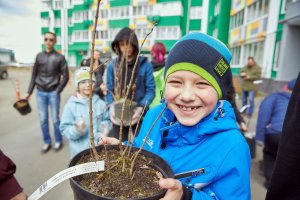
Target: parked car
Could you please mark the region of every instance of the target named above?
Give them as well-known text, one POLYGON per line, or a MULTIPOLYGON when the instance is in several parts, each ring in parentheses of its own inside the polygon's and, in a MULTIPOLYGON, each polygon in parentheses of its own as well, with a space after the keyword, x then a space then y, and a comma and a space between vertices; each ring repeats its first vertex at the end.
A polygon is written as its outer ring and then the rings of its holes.
POLYGON ((7 68, 8 70, 8 65, 4 64, 6 63, 1 63, 1 60, 0 62, 0 79, 7 79, 8 77, 8 71, 7 68))

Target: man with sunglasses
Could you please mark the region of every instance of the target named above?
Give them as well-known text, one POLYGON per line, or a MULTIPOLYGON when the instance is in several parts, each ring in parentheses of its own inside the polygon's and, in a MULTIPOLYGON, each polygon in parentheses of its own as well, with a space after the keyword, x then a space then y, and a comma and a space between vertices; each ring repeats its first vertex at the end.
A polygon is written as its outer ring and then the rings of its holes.
POLYGON ((66 85, 69 79, 68 67, 64 56, 58 53, 54 48, 56 41, 56 34, 51 32, 46 32, 44 35, 44 39, 45 51, 39 53, 36 57, 35 63, 33 67, 31 81, 29 86, 27 99, 28 101, 33 91, 35 86, 37 87, 37 93, 36 91, 38 110, 40 119, 40 123, 43 135, 44 145, 42 148, 42 153, 48 152, 51 148, 51 138, 49 133, 48 114, 48 106, 51 110, 51 117, 53 122, 55 135, 55 139, 54 150, 59 151, 62 147, 62 136, 59 129, 60 123, 59 113, 60 101, 60 94, 66 85))

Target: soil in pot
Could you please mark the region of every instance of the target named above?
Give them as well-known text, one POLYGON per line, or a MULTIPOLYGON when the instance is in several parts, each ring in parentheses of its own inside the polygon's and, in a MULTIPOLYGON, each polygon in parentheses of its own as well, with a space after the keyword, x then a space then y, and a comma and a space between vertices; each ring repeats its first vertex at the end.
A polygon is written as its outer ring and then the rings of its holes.
MULTIPOLYGON (((153 197, 159 193, 164 194, 166 191, 161 189, 158 184, 159 179, 167 176, 154 168, 155 164, 153 158, 147 157, 144 155, 140 154, 136 162, 133 172, 133 176, 129 175, 131 161, 130 160, 137 149, 132 150, 130 157, 125 156, 125 167, 123 167, 123 161, 120 155, 120 151, 115 149, 107 149, 107 153, 109 158, 109 163, 105 161, 105 172, 93 173, 87 174, 75 177, 74 180, 84 189, 100 196, 103 196, 114 199, 143 199, 146 197, 153 197), (125 168, 124 172, 121 171, 125 168)), ((88 154, 81 157, 77 162, 77 164, 85 163, 94 161, 90 154, 88 154)), ((101 159, 99 160, 105 160, 105 153, 103 149, 99 152, 101 159)), ((160 198, 164 196, 160 194, 160 198)), ((170 173, 173 175, 173 172, 170 173)))

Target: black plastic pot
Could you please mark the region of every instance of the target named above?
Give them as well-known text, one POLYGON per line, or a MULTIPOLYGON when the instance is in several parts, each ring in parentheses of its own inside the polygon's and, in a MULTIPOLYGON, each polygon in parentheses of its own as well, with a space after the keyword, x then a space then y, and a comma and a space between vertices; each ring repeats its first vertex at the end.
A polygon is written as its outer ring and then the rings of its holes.
POLYGON ((22 115, 25 115, 31 112, 31 108, 29 103, 28 100, 24 99, 21 99, 14 103, 13 107, 22 115))
MULTIPOLYGON (((113 198, 109 197, 100 196, 92 193, 88 191, 82 187, 72 178, 70 180, 70 184, 73 191, 74 196, 74 200, 113 200, 113 198)), ((145 150, 142 150, 141 154, 142 154, 149 158, 152 158, 154 164, 153 168, 157 170, 162 173, 163 177, 168 178, 174 178, 174 174, 171 168, 166 161, 161 158, 157 155, 145 150)), ((70 161, 69 166, 70 167, 74 166, 82 156, 89 154, 91 153, 90 149, 86 149, 78 154, 70 161)), ((131 199, 132 200, 158 200, 164 196, 166 192, 166 190, 162 190, 161 192, 154 195, 155 196, 141 198, 131 199)), ((110 145, 106 147, 109 151, 111 149, 115 149, 119 150, 119 149, 118 145, 110 145)), ((97 149, 98 152, 103 149, 103 146, 98 146, 97 149)), ((137 151, 139 149, 137 148, 132 148, 133 151, 137 151)))

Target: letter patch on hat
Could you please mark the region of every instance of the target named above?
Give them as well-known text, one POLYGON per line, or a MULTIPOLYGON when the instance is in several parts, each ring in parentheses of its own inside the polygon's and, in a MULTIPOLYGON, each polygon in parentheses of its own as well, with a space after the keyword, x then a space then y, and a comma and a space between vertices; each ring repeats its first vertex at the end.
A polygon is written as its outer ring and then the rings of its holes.
POLYGON ((220 59, 217 64, 214 68, 215 73, 217 74, 220 79, 222 78, 229 68, 229 66, 222 57, 221 59, 220 57, 220 59))

